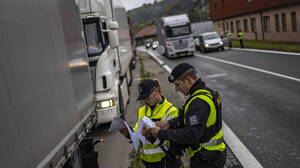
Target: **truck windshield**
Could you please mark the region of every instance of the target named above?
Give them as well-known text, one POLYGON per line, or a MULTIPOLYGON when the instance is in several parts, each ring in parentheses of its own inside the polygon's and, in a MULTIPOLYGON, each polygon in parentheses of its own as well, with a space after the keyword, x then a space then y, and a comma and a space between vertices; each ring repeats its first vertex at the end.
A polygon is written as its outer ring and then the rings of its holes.
POLYGON ((166 27, 166 36, 169 37, 173 37, 185 35, 191 34, 190 27, 189 25, 183 25, 185 26, 171 27, 166 27))
POLYGON ((86 41, 87 48, 88 54, 89 57, 97 55, 103 52, 103 48, 100 38, 101 40, 101 34, 97 34, 100 33, 97 28, 98 24, 97 26, 98 23, 89 23, 84 25, 84 30, 86 41))
POLYGON ((220 38, 221 37, 217 34, 211 34, 207 35, 204 35, 203 38, 204 40, 208 40, 220 38))

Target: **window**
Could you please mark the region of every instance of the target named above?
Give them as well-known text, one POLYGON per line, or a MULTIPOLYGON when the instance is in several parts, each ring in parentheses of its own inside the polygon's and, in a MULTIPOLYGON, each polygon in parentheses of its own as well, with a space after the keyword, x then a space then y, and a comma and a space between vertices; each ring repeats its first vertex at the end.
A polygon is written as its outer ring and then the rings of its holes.
POLYGON ((280 25, 279 16, 277 13, 275 16, 275 24, 276 32, 280 32, 280 25))
POLYGON ((229 24, 230 23, 226 22, 226 30, 229 31, 229 24))
POLYGON ((102 36, 100 29, 100 26, 99 19, 93 18, 83 19, 83 24, 85 40, 87 48, 88 56, 91 57, 96 56, 102 53, 104 49, 103 43, 102 36))
POLYGON ((281 14, 282 26, 282 30, 283 32, 287 32, 287 27, 286 14, 284 13, 281 14))
POLYGON ((186 35, 191 34, 190 26, 188 25, 182 25, 184 26, 168 27, 170 26, 165 27, 166 36, 169 37, 173 37, 186 35))
POLYGON ((239 20, 237 20, 236 23, 236 28, 237 32, 240 32, 241 30, 241 25, 239 20))
POLYGON ((293 32, 297 32, 297 23, 296 12, 291 12, 291 18, 292 30, 293 32))
POLYGON ((255 18, 251 18, 251 30, 252 32, 256 32, 256 19, 255 18))
POLYGON ((270 17, 271 16, 263 16, 263 26, 264 32, 271 32, 270 17))
POLYGON ((230 25, 231 31, 233 34, 234 30, 234 24, 231 20, 230 25))
POLYGON ((243 20, 244 32, 248 32, 249 31, 248 28, 248 20, 246 19, 243 20))
POLYGON ((225 23, 223 21, 223 31, 225 31, 225 23))

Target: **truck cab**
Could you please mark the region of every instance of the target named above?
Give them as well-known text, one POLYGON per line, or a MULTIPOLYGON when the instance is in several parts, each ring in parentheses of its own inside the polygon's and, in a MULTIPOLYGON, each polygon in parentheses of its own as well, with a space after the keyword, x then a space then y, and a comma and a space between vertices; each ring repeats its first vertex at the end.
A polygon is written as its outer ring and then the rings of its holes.
POLYGON ((132 57, 132 53, 131 48, 126 48, 122 45, 120 45, 120 41, 123 42, 120 32, 124 26, 123 24, 129 24, 126 22, 117 22, 115 13, 116 13, 114 4, 112 0, 98 0, 84 1, 80 0, 78 3, 80 9, 83 26, 83 35, 86 45, 86 50, 88 54, 94 91, 95 92, 96 108, 98 125, 104 123, 111 122, 114 117, 121 116, 123 115, 128 101, 129 101, 129 84, 131 76, 129 70, 131 70, 130 62, 132 57))
POLYGON ((158 36, 159 42, 164 46, 165 50, 164 56, 165 55, 169 58, 179 57, 183 56, 194 55, 194 50, 193 35, 191 29, 191 24, 189 19, 187 15, 183 14, 184 15, 180 15, 165 17, 163 17, 160 22, 157 26, 158 36))

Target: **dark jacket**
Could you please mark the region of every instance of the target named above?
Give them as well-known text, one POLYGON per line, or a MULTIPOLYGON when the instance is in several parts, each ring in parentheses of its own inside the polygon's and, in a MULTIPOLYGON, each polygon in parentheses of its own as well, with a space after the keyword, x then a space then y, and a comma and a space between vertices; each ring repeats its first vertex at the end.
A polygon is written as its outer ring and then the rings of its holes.
MULTIPOLYGON (((190 104, 185 116, 184 115, 185 119, 186 122, 183 128, 175 129, 161 129, 158 133, 158 138, 161 140, 171 140, 173 143, 178 144, 198 144, 206 128, 205 126, 209 116, 210 112, 210 108, 208 104, 204 100, 198 99, 194 99, 190 104)), ((200 79, 196 81, 196 82, 191 88, 189 92, 189 95, 200 89, 207 89, 205 82, 204 82, 200 79)), ((170 120, 169 123, 171 127, 178 125, 179 120, 177 117, 176 119, 170 120)))

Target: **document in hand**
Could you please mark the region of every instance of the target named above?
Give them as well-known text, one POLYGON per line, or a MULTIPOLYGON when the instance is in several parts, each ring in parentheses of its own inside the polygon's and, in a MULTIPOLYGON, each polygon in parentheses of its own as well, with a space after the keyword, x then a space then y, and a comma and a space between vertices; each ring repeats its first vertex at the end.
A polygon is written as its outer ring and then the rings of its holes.
POLYGON ((119 130, 122 128, 127 128, 127 129, 129 133, 129 135, 135 150, 139 149, 138 148, 139 142, 137 138, 136 137, 136 132, 133 132, 126 122, 122 119, 119 117, 115 117, 112 122, 108 131, 111 132, 119 130))

